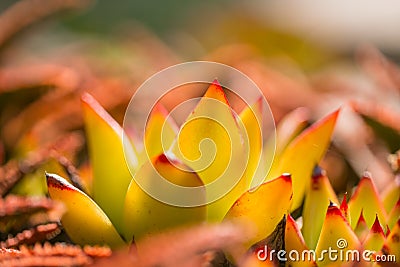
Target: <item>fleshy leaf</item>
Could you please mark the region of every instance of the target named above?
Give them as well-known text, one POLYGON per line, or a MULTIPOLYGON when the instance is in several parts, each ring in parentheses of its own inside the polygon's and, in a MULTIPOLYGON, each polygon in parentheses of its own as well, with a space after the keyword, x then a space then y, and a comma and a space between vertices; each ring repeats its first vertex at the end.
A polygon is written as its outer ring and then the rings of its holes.
MULTIPOLYGON (((154 234, 170 228, 185 225, 199 223, 205 221, 206 215, 206 206, 192 207, 181 207, 169 205, 158 200, 151 196, 140 187, 136 182, 137 178, 145 182, 146 189, 152 187, 166 194, 172 194, 169 190, 159 183, 158 178, 163 178, 176 185, 183 187, 202 187, 203 183, 196 173, 187 171, 187 166, 175 159, 170 159, 163 154, 153 158, 151 162, 145 163, 138 171, 129 186, 126 196, 124 211, 124 231, 127 241, 133 237, 138 240, 150 234, 154 234)), ((192 198, 200 198, 205 200, 205 192, 201 191, 199 195, 191 195, 192 198)), ((176 197, 185 198, 181 195, 176 197)))
POLYGON ((388 185, 386 190, 382 193, 382 199, 386 212, 388 213, 392 210, 396 203, 396 202, 400 197, 400 175, 397 175, 395 179, 393 180, 391 184, 388 185))
POLYGON ((293 255, 289 255, 287 264, 290 266, 316 266, 316 264, 312 258, 305 257, 304 260, 297 260, 293 261, 291 260, 294 256, 294 259, 302 259, 301 256, 303 252, 309 249, 306 244, 302 235, 296 223, 289 213, 286 223, 285 236, 285 250, 290 253, 293 253, 293 255), (296 253, 291 251, 297 251, 297 256, 296 253))
POLYGON ((333 204, 328 207, 328 210, 326 216, 321 232, 316 249, 316 255, 318 255, 317 262, 318 266, 324 266, 330 264, 334 262, 339 265, 346 263, 345 258, 342 259, 345 261, 340 261, 340 258, 335 261, 326 254, 322 258, 323 251, 327 251, 330 249, 334 249, 339 251, 343 251, 344 256, 348 250, 357 250, 361 248, 357 237, 344 217, 340 210, 336 205, 333 204))
POLYGON ((351 220, 350 213, 347 200, 347 192, 346 192, 343 197, 340 207, 340 209, 343 215, 349 223, 351 226, 351 220))
POLYGON ((61 221, 64 228, 71 240, 78 244, 83 245, 90 244, 88 245, 105 244, 111 247, 119 247, 125 244, 124 242, 105 213, 101 209, 91 198, 81 191, 70 184, 63 178, 54 174, 46 174, 49 194, 52 199, 62 202, 65 206, 67 210, 62 217, 61 221))
POLYGON ((176 136, 178 131, 178 127, 171 117, 168 117, 168 113, 164 106, 160 103, 157 103, 154 107, 150 115, 146 126, 145 135, 145 149, 144 153, 148 152, 146 158, 151 158, 164 152, 168 150, 172 144, 176 136))
POLYGON ((67 178, 67 174, 65 170, 54 158, 50 158, 50 159, 37 169, 33 172, 27 174, 12 188, 11 193, 13 194, 31 196, 44 196, 48 193, 46 180, 43 174, 45 171, 53 173, 57 173, 67 178))
POLYGON ((248 106, 240 113, 239 117, 245 128, 249 141, 249 160, 245 171, 244 178, 246 181, 246 188, 249 189, 251 184, 252 180, 259 180, 259 178, 253 178, 256 173, 257 169, 263 169, 263 160, 261 159, 262 155, 263 142, 262 137, 262 124, 262 99, 260 98, 257 102, 250 106, 248 106))
POLYGON ((392 230, 391 231, 387 238, 385 242, 385 244, 382 250, 385 255, 394 255, 397 261, 400 259, 400 219, 399 219, 392 230))
POLYGON ((383 224, 386 224, 387 220, 387 215, 385 209, 374 185, 370 177, 370 174, 366 172, 360 181, 352 197, 349 202, 349 207, 351 219, 351 224, 353 229, 354 229, 358 220, 357 216, 361 213, 361 210, 363 210, 363 214, 367 224, 368 228, 371 228, 373 224, 375 219, 375 215, 378 214, 379 221, 383 224))
POLYGON ((247 182, 243 179, 243 175, 248 162, 248 145, 242 143, 248 140, 243 140, 239 126, 226 98, 224 91, 216 80, 210 86, 194 110, 186 120, 185 124, 181 128, 176 142, 171 151, 185 164, 196 171, 206 186, 207 202, 211 202, 207 209, 207 217, 209 221, 214 222, 222 220, 224 216, 234 202, 240 195, 246 191, 246 186, 247 182))
MULTIPOLYGON (((82 96, 82 104, 84 113, 85 127, 88 142, 89 154, 93 170, 93 174, 92 197, 96 202, 104 211, 119 231, 121 231, 121 226, 122 214, 126 191, 132 178, 125 160, 123 142, 123 130, 120 126, 89 93, 82 96)), ((132 150, 132 157, 129 161, 134 165, 138 163, 136 155, 132 150)), ((135 170, 137 166, 131 166, 135 170)))
POLYGON ((363 215, 363 211, 361 211, 359 218, 357 221, 356 227, 355 227, 354 231, 357 236, 361 242, 363 242, 368 234, 369 233, 369 229, 366 222, 364 217, 363 215))
POLYGON ((392 229, 395 225, 397 221, 400 217, 400 197, 396 204, 390 212, 388 216, 388 224, 389 229, 392 229))
POLYGON ((371 229, 365 239, 363 243, 363 248, 369 250, 376 251, 380 251, 382 248, 384 244, 385 240, 385 235, 381 225, 380 224, 377 215, 374 223, 371 229))
POLYGON ((270 178, 280 174, 281 173, 291 173, 293 180, 293 201, 292 210, 296 209, 300 206, 306 191, 309 188, 311 176, 314 166, 319 163, 321 159, 324 155, 330 143, 331 136, 340 110, 337 110, 311 126, 305 130, 289 144, 280 157, 279 162, 277 162, 277 166, 274 166, 268 176, 270 178))
POLYGON ((305 108, 298 108, 287 114, 282 120, 281 120, 277 126, 276 133, 277 133, 276 152, 275 152, 278 157, 282 154, 288 145, 307 127, 307 123, 309 118, 309 114, 305 108))
MULTIPOLYGON (((286 115, 281 119, 279 123, 276 127, 276 135, 268 138, 263 148, 263 155, 265 155, 263 159, 265 166, 268 167, 268 163, 271 163, 269 172, 266 178, 274 178, 270 173, 277 173, 276 168, 277 170, 280 160, 282 154, 286 148, 300 132, 304 130, 307 126, 308 114, 304 108, 299 108, 292 111, 286 115)), ((257 185, 257 180, 251 184, 251 189, 257 185)), ((261 177, 262 181, 264 181, 266 177, 261 177)))
POLYGON ((260 261, 265 262, 269 261, 273 262, 277 265, 285 262, 284 261, 281 256, 273 252, 282 251, 285 249, 285 236, 286 214, 278 224, 273 231, 269 236, 253 245, 250 249, 250 251, 256 254, 260 261))
POLYGON ((225 220, 237 223, 241 223, 255 227, 256 232, 255 236, 248 245, 250 246, 264 239, 272 233, 285 214, 289 211, 292 200, 292 183, 290 175, 285 174, 275 179, 264 183, 254 191, 247 191, 236 201, 225 216, 225 220))
POLYGON ((316 247, 321 229, 326 216, 327 206, 332 202, 338 204, 337 198, 331 186, 328 178, 324 170, 317 166, 316 165, 312 176, 310 189, 306 193, 305 201, 303 209, 303 225, 302 230, 305 241, 309 248, 314 249, 316 247))

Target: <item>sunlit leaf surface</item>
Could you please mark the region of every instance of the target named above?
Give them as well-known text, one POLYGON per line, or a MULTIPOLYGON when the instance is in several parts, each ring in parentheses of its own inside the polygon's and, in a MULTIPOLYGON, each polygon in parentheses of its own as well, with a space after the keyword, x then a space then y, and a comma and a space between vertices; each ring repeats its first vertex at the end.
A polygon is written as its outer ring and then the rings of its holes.
POLYGON ((164 106, 160 103, 157 103, 153 109, 150 115, 146 126, 145 133, 145 151, 142 152, 148 155, 144 157, 146 160, 160 154, 169 149, 173 142, 176 137, 178 131, 178 127, 171 117, 168 117, 168 113, 164 106))
POLYGON ((293 201, 292 210, 293 210, 299 207, 303 199, 305 192, 309 188, 312 171, 315 165, 319 163, 330 143, 331 137, 339 112, 339 110, 332 113, 314 124, 305 130, 289 144, 282 154, 279 161, 272 169, 268 177, 273 177, 282 173, 290 173, 293 178, 293 201))
MULTIPOLYGON (((161 232, 167 229, 185 225, 188 225, 205 221, 206 215, 206 206, 192 207, 184 207, 174 206, 164 203, 145 192, 136 182, 137 179, 142 180, 148 188, 157 188, 161 194, 173 194, 170 190, 159 182, 158 178, 165 179, 177 186, 192 187, 202 187, 203 183, 196 173, 185 171, 188 168, 184 164, 174 159, 169 159, 163 154, 155 157, 150 161, 144 164, 135 175, 135 179, 131 181, 126 195, 124 211, 124 233, 127 240, 134 238, 137 240, 149 235, 161 232)), ((196 195, 194 194, 188 197, 203 199, 205 201, 205 193, 203 189, 196 195)), ((176 196, 176 198, 181 198, 182 203, 185 203, 184 196, 176 196)))
POLYGON ((292 255, 287 255, 288 261, 289 266, 316 266, 316 265, 313 259, 308 258, 308 256, 303 257, 305 251, 309 250, 302 235, 298 226, 294 220, 291 215, 288 215, 286 223, 285 238, 285 250, 292 255), (292 251, 298 251, 297 252, 292 251))
POLYGON ((363 214, 368 227, 371 228, 375 220, 375 215, 377 214, 380 222, 385 225, 387 221, 387 215, 385 209, 374 185, 368 173, 365 173, 364 177, 362 177, 354 193, 349 202, 349 207, 351 219, 351 224, 353 229, 355 228, 357 223, 359 214, 363 211, 363 214))
POLYGON ((112 247, 119 247, 125 244, 105 213, 101 209, 90 197, 70 184, 63 178, 54 174, 47 174, 46 176, 50 197, 55 200, 62 202, 65 206, 67 210, 62 217, 61 221, 69 237, 78 244, 83 245, 108 245, 112 247))
POLYGON ((240 127, 226 98, 224 91, 216 80, 210 86, 194 110, 186 120, 185 124, 182 125, 172 152, 183 162, 197 172, 203 182, 207 186, 215 186, 216 189, 206 188, 207 201, 211 202, 207 209, 207 217, 209 221, 215 222, 221 220, 234 202, 241 194, 247 190, 246 186, 247 182, 242 178, 247 165, 249 156, 248 149, 248 145, 243 143, 247 141, 242 139, 240 127))
POLYGON ((337 198, 331 186, 328 178, 324 170, 317 166, 314 170, 311 181, 310 189, 306 192, 305 201, 303 209, 303 223, 302 232, 306 243, 312 250, 316 247, 321 229, 326 216, 327 206, 332 202, 338 204, 337 198))
MULTIPOLYGON (((89 153, 93 171, 93 176, 92 195, 97 204, 101 207, 119 231, 121 231, 121 226, 122 214, 126 191, 132 178, 125 160, 123 142, 122 143, 123 134, 123 130, 119 125, 90 94, 85 94, 82 98, 82 105, 84 114, 85 126, 88 141, 89 153)), ((132 150, 130 163, 135 164, 135 155, 132 150)), ((138 166, 130 166, 134 169, 138 166)))
POLYGON ((288 214, 292 200, 292 183, 290 175, 286 174, 273 180, 266 182, 254 191, 249 191, 243 194, 233 205, 225 217, 225 220, 244 224, 255 228, 257 234, 253 240, 251 240, 250 245, 260 241, 270 235, 278 224, 286 214, 288 214))
POLYGON ((348 262, 345 257, 339 259, 330 258, 327 253, 323 253, 323 251, 331 249, 339 250, 343 251, 343 254, 346 254, 346 251, 353 250, 357 250, 361 248, 360 243, 357 237, 352 230, 350 226, 346 220, 343 216, 339 208, 335 205, 330 205, 327 212, 325 221, 324 222, 315 252, 318 257, 317 262, 318 266, 325 266, 334 262, 337 264, 343 264, 348 262))

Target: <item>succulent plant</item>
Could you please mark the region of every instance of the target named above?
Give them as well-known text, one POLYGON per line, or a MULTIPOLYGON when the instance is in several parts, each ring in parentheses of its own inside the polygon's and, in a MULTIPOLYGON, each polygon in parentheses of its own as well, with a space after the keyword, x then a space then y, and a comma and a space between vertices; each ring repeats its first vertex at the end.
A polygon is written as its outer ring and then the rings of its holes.
MULTIPOLYGON (((54 174, 46 173, 49 194, 51 198, 64 203, 67 209, 61 220, 62 225, 73 242, 83 245, 106 245, 116 248, 135 242, 139 244, 148 237, 176 228, 205 223, 229 223, 254 230, 235 255, 229 255, 229 259, 238 261, 246 250, 254 251, 243 266, 266 266, 277 263, 276 255, 261 262, 253 257, 267 245, 276 246, 276 240, 271 243, 271 237, 284 239, 284 244, 276 247, 301 253, 310 249, 319 255, 330 248, 344 251, 355 250, 362 251, 366 249, 377 252, 368 256, 374 261, 378 255, 393 255, 399 260, 399 200, 400 188, 398 184, 390 188, 381 198, 368 174, 364 174, 348 203, 345 194, 341 205, 324 171, 317 165, 327 150, 339 111, 333 112, 304 130, 305 125, 300 120, 295 126, 292 136, 283 135, 279 125, 277 131, 278 148, 270 171, 258 188, 251 188, 251 181, 256 169, 256 164, 248 164, 243 177, 233 189, 222 198, 210 204, 194 207, 177 207, 163 203, 149 196, 132 178, 124 158, 123 129, 100 105, 92 96, 86 94, 81 97, 94 180, 86 182, 86 187, 79 189, 68 180, 54 174), (299 218, 297 222, 292 217, 299 218)), ((140 179, 151 182, 155 172, 161 173, 165 179, 181 186, 200 187, 216 178, 229 153, 222 153, 217 166, 211 171, 200 173, 182 171, 187 167, 184 160, 163 151, 160 141, 162 125, 167 124, 167 141, 169 145, 181 141, 189 155, 195 155, 198 141, 205 137, 201 130, 206 127, 217 146, 223 147, 224 134, 218 128, 200 121, 193 121, 192 126, 179 130, 159 103, 149 119, 144 142, 150 152, 150 160, 146 162, 132 141, 135 174, 140 179)), ((250 149, 254 160, 258 159, 257 151, 262 149, 260 142, 253 142, 259 138, 254 126, 261 109, 247 106, 238 117, 229 112, 221 113, 232 127, 237 127, 239 119, 250 135, 250 149)), ((288 266, 342 265, 347 262, 325 259, 309 258, 302 261, 287 261, 288 266)), ((219 101, 229 108, 223 88, 215 81, 208 89, 204 97, 219 101)), ((200 113, 207 109, 206 102, 200 101, 192 114, 200 113)), ((207 198, 207 191, 200 197, 207 198)))

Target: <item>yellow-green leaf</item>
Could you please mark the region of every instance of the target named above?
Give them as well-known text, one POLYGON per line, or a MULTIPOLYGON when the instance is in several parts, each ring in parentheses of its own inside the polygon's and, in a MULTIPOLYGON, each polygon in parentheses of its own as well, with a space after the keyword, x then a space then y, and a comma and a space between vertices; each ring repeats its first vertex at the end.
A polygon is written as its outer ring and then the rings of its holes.
POLYGON ((388 216, 388 221, 387 225, 389 226, 389 229, 392 229, 395 225, 398 220, 399 220, 400 216, 400 198, 399 198, 396 204, 390 212, 388 216))
POLYGON ((225 216, 225 221, 231 221, 235 223, 242 223, 246 225, 250 225, 254 227, 256 231, 255 237, 249 242, 248 247, 262 240, 270 235, 285 215, 288 214, 292 200, 292 183, 290 175, 285 174, 275 179, 264 183, 254 191, 247 191, 236 201, 225 216))
POLYGON ((400 176, 396 176, 394 180, 388 185, 386 189, 382 194, 382 199, 386 212, 388 213, 392 210, 400 196, 400 176))
POLYGON ((301 267, 312 266, 316 266, 315 261, 311 258, 311 254, 306 255, 303 260, 302 256, 304 252, 309 250, 301 233, 296 223, 289 213, 286 221, 285 236, 285 249, 289 255, 287 255, 288 260, 286 266, 297 266, 301 267))
POLYGON ((281 173, 291 173, 293 181, 293 200, 292 211, 301 205, 304 195, 310 184, 310 182, 312 171, 315 165, 318 164, 325 153, 330 143, 331 137, 339 112, 339 109, 311 126, 305 130, 289 144, 280 157, 279 160, 272 169, 268 176, 270 178, 280 174, 281 173))
MULTIPOLYGON (((263 140, 262 139, 262 97, 257 102, 250 106, 245 107, 245 109, 240 113, 239 117, 245 128, 246 134, 248 138, 249 150, 249 157, 244 176, 246 183, 246 188, 250 190, 250 185, 253 180, 260 180, 254 177, 258 168, 260 170, 256 174, 264 175, 261 170, 264 169, 262 157, 263 140)), ((265 177, 258 177, 262 179, 265 177)))
POLYGON ((303 225, 302 230, 305 241, 309 248, 315 249, 323 223, 325 219, 327 209, 325 208, 332 202, 338 205, 338 201, 336 195, 331 186, 328 178, 324 170, 317 166, 314 170, 314 172, 312 176, 310 189, 306 193, 305 201, 303 209, 303 225))
POLYGON ((70 184, 63 178, 54 174, 46 174, 49 194, 52 199, 62 202, 65 206, 67 210, 62 217, 61 221, 64 228, 71 240, 76 243, 82 245, 107 245, 113 248, 119 247, 124 245, 124 242, 121 238, 109 219, 97 204, 84 193, 70 184))
POLYGON ((280 156, 291 142, 297 136, 306 128, 309 117, 309 113, 306 109, 301 107, 296 109, 292 111, 282 118, 277 126, 276 132, 277 136, 276 145, 276 156, 280 156))
POLYGON ((185 121, 180 130, 172 151, 178 159, 198 173, 206 187, 207 201, 210 203, 207 209, 207 215, 208 221, 214 222, 221 221, 233 203, 241 194, 245 192, 247 183, 243 177, 244 172, 247 165, 249 156, 247 140, 242 138, 241 132, 243 128, 239 129, 239 125, 227 100, 224 91, 216 80, 210 86, 194 110, 185 121))
POLYGON ((340 210, 335 204, 329 206, 326 214, 326 218, 323 225, 318 243, 315 251, 318 256, 317 261, 318 266, 325 266, 329 264, 335 263, 339 266, 348 262, 345 257, 336 259, 330 258, 327 252, 333 249, 338 251, 342 251, 344 255, 348 254, 347 251, 352 250, 359 250, 361 247, 360 243, 357 237, 344 217, 340 210))
POLYGON ((145 134, 145 149, 144 153, 148 153, 144 159, 151 158, 164 152, 168 150, 172 144, 176 136, 178 131, 178 127, 171 117, 168 117, 168 113, 164 106, 160 103, 157 103, 154 107, 149 117, 148 121, 146 125, 145 134))
POLYGON ((396 259, 397 263, 399 261, 400 257, 400 219, 399 219, 392 230, 391 231, 387 238, 385 242, 385 244, 382 250, 385 255, 394 255, 396 259))
POLYGON ((369 229, 366 222, 364 217, 363 215, 363 211, 361 211, 359 218, 357 221, 356 227, 355 227, 354 231, 357 236, 361 242, 363 242, 368 234, 369 233, 369 229))
POLYGON ((13 194, 33 196, 45 196, 48 192, 46 179, 43 175, 44 172, 56 173, 64 177, 67 177, 67 174, 64 168, 53 158, 51 158, 44 163, 36 170, 34 172, 28 173, 12 188, 11 193, 13 194))
MULTIPOLYGON (((279 175, 277 170, 282 154, 287 147, 300 132, 307 126, 308 114, 304 108, 299 108, 292 111, 283 117, 280 121, 276 128, 276 135, 268 138, 263 148, 263 154, 265 155, 264 164, 268 167, 267 163, 271 163, 270 169, 267 178, 273 178, 272 174, 279 175)), ((256 183, 253 182, 252 187, 256 186, 256 183)), ((265 176, 260 179, 264 180, 265 176)))
MULTIPOLYGON (((93 175, 92 196, 95 201, 104 211, 116 227, 118 231, 121 231, 121 226, 122 214, 126 191, 130 182, 132 177, 125 160, 123 138, 123 130, 120 126, 104 109, 89 93, 82 96, 82 105, 84 113, 84 119, 89 151, 89 155, 93 170, 93 175)), ((128 161, 132 164, 131 169, 136 169, 137 158, 132 145, 132 150, 129 154, 133 157, 128 161)))
MULTIPOLYGON (((143 191, 152 188, 161 194, 174 194, 170 188, 159 182, 159 178, 163 179, 179 187, 203 187, 203 183, 196 173, 184 170, 188 167, 175 159, 171 159, 163 154, 155 157, 150 161, 146 163, 138 170, 130 184, 126 195, 124 211, 124 233, 127 241, 134 237, 136 241, 148 235, 157 233, 170 228, 197 223, 205 221, 206 215, 206 206, 190 207, 182 207, 169 205, 154 198, 157 196, 150 196, 148 191, 143 191), (138 179, 141 180, 141 186, 136 182, 138 179)), ((205 194, 204 188, 191 195, 187 196, 205 202, 205 194)), ((176 198, 185 203, 185 196, 177 194, 176 198)), ((188 202, 192 199, 186 199, 188 202)))
POLYGON ((351 219, 351 224, 353 229, 355 228, 357 223, 359 214, 363 211, 363 214, 368 227, 371 228, 375 220, 375 215, 378 214, 379 221, 385 225, 387 221, 387 216, 386 212, 379 195, 370 177, 370 173, 365 173, 361 179, 354 193, 349 202, 349 207, 351 219))
POLYGON ((382 227, 377 216, 374 223, 368 234, 363 242, 363 248, 368 250, 375 251, 380 251, 382 248, 384 244, 385 240, 385 235, 382 227))

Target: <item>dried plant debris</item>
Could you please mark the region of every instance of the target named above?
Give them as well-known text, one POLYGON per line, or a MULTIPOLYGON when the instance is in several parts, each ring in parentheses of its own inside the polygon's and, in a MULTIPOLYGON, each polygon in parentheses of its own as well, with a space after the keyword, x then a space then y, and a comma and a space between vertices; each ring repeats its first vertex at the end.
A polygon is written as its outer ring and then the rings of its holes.
POLYGON ((69 159, 63 156, 57 156, 56 158, 58 163, 64 168, 66 173, 68 174, 68 178, 69 178, 71 182, 74 186, 82 191, 86 192, 84 186, 76 168, 69 159))
POLYGON ((129 266, 141 267, 160 266, 166 267, 171 266, 185 266, 189 267, 206 266, 231 266, 227 261, 222 260, 222 265, 213 265, 221 262, 214 259, 217 258, 221 259, 221 250, 228 254, 238 262, 242 260, 238 255, 243 255, 244 251, 242 250, 241 245, 250 235, 249 230, 237 225, 224 224, 218 225, 205 225, 194 227, 185 228, 180 230, 176 230, 146 238, 138 242, 133 249, 115 252, 111 257, 95 260, 93 266, 103 267, 120 266, 118 267, 129 266))
POLYGON ((78 246, 62 243, 57 243, 53 245, 46 243, 44 245, 36 244, 32 247, 29 247, 24 245, 19 247, 19 249, 10 249, 0 248, 0 266, 18 266, 22 267, 29 266, 85 266, 91 264, 95 258, 109 257, 112 252, 108 247, 86 246, 82 248, 78 246))
POLYGON ((71 133, 63 136, 54 141, 49 144, 27 154, 23 160, 12 159, 4 165, 0 167, 0 195, 4 196, 25 174, 32 173, 49 160, 53 158, 59 159, 60 164, 65 166, 67 173, 70 173, 75 178, 71 180, 76 182, 76 171, 71 166, 72 164, 66 159, 59 155, 75 154, 83 145, 82 137, 76 133, 71 133))
MULTIPOLYGON (((63 205, 50 199, 42 197, 23 197, 11 195, 0 199, 0 233, 17 233, 24 229, 41 224, 49 222, 55 222, 59 221, 64 211, 63 205)), ((43 228, 39 229, 43 231, 43 228)))
POLYGON ((31 229, 25 230, 17 234, 18 235, 8 237, 5 241, 0 242, 0 248, 15 248, 23 244, 28 245, 53 239, 56 236, 61 233, 60 225, 57 223, 49 223, 47 224, 39 225, 31 229))

